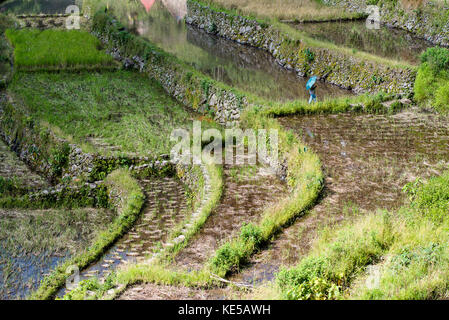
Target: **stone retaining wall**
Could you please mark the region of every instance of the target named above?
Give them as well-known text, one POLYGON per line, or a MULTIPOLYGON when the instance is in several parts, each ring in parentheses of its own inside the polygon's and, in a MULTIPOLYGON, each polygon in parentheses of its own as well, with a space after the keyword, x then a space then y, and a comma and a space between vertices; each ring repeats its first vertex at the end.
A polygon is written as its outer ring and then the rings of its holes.
POLYGON ((293 39, 274 27, 261 22, 229 13, 217 10, 193 0, 188 0, 188 14, 186 18, 187 23, 222 37, 265 50, 272 54, 278 63, 287 69, 296 71, 299 76, 308 76, 315 75, 332 84, 359 92, 374 92, 383 91, 387 93, 406 94, 412 92, 416 73, 414 68, 399 67, 382 64, 376 61, 365 60, 341 51, 317 47, 309 47, 302 41, 293 39))
POLYGON ((126 68, 134 68, 147 74, 161 84, 168 93, 180 102, 201 113, 213 115, 215 120, 222 125, 230 127, 237 125, 240 118, 240 113, 248 104, 247 99, 239 91, 217 82, 199 72, 141 38, 131 34, 113 17, 104 13, 97 13, 94 18, 92 32, 96 36, 102 41, 107 50, 116 60, 121 61, 126 68))
POLYGON ((11 101, 7 101, 7 96, 3 92, 0 96, 0 137, 30 168, 55 183, 68 183, 72 181, 96 181, 103 180, 107 174, 120 167, 128 167, 136 171, 157 172, 163 170, 173 170, 173 165, 161 155, 161 159, 152 159, 145 157, 105 156, 98 154, 85 153, 76 144, 70 144, 66 141, 54 135, 49 129, 41 127, 22 110, 11 101))

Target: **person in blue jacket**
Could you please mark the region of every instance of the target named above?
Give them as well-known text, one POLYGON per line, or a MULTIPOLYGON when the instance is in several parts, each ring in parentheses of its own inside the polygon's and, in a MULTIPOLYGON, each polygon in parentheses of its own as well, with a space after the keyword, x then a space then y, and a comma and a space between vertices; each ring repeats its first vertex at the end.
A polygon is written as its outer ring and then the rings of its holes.
POLYGON ((309 104, 311 104, 313 102, 317 102, 317 99, 315 91, 317 86, 316 87, 316 82, 310 89, 309 91, 310 95, 309 104))
POLYGON ((310 95, 309 104, 310 104, 317 101, 316 93, 315 92, 317 85, 317 78, 316 76, 312 76, 309 80, 306 85, 306 89, 309 91, 310 95))

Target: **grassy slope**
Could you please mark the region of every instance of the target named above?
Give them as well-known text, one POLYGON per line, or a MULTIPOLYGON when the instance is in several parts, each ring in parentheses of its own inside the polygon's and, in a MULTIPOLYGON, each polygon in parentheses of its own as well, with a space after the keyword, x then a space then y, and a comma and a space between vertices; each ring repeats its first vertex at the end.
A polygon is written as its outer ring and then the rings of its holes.
POLYGON ((448 297, 449 271, 447 267, 449 260, 448 232, 449 222, 447 215, 449 211, 449 172, 440 177, 434 178, 424 185, 418 182, 412 183, 405 188, 410 195, 411 203, 394 212, 383 212, 373 213, 340 227, 336 230, 325 230, 315 245, 311 253, 294 268, 281 270, 277 279, 283 298, 294 299, 329 299, 333 298, 380 299, 439 299, 448 297), (381 272, 379 285, 371 287, 367 286, 368 265, 374 265, 381 272))
POLYGON ((212 0, 214 3, 227 8, 239 10, 243 15, 254 15, 266 18, 274 18, 280 20, 313 21, 321 21, 337 19, 357 18, 361 15, 349 12, 345 9, 325 6, 318 0, 212 0))
MULTIPOLYGON (((100 138, 108 144, 120 147, 121 152, 132 153, 136 152, 142 155, 168 153, 171 147, 170 138, 171 131, 175 128, 190 128, 192 119, 197 118, 194 114, 187 111, 184 107, 168 96, 158 84, 137 73, 124 71, 99 73, 83 72, 78 74, 68 73, 17 73, 8 90, 28 107, 33 117, 43 123, 47 123, 53 130, 66 138, 84 146, 85 151, 99 151, 87 142, 85 138, 100 138)), ((204 127, 211 124, 204 123, 204 127)))

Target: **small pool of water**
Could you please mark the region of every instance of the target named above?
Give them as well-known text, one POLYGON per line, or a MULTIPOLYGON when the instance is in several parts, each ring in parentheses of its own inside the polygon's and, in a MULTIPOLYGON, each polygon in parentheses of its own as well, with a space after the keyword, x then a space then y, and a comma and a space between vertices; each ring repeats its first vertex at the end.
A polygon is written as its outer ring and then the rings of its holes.
POLYGON ((390 28, 383 26, 379 29, 367 29, 365 20, 347 21, 315 23, 305 23, 295 24, 296 28, 304 32, 310 37, 320 40, 328 41, 339 45, 370 53, 378 56, 406 62, 413 64, 418 64, 420 54, 430 47, 434 46, 431 42, 418 38, 412 34, 404 30, 390 28))

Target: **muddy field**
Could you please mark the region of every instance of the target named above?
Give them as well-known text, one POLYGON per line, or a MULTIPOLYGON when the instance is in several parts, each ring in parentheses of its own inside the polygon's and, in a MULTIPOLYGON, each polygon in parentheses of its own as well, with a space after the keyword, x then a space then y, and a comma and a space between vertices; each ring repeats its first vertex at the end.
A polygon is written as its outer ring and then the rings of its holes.
POLYGON ((326 171, 325 189, 321 200, 309 213, 283 232, 268 249, 256 255, 246 270, 232 279, 252 283, 259 283, 266 280, 272 280, 279 266, 295 264, 307 253, 320 228, 337 224, 347 218, 371 210, 398 208, 407 199, 402 191, 403 186, 419 177, 425 179, 439 174, 449 166, 449 119, 438 115, 411 110, 391 116, 375 115, 352 115, 348 114, 334 115, 300 116, 279 119, 282 125, 291 130, 306 142, 308 146, 318 153, 326 171))

